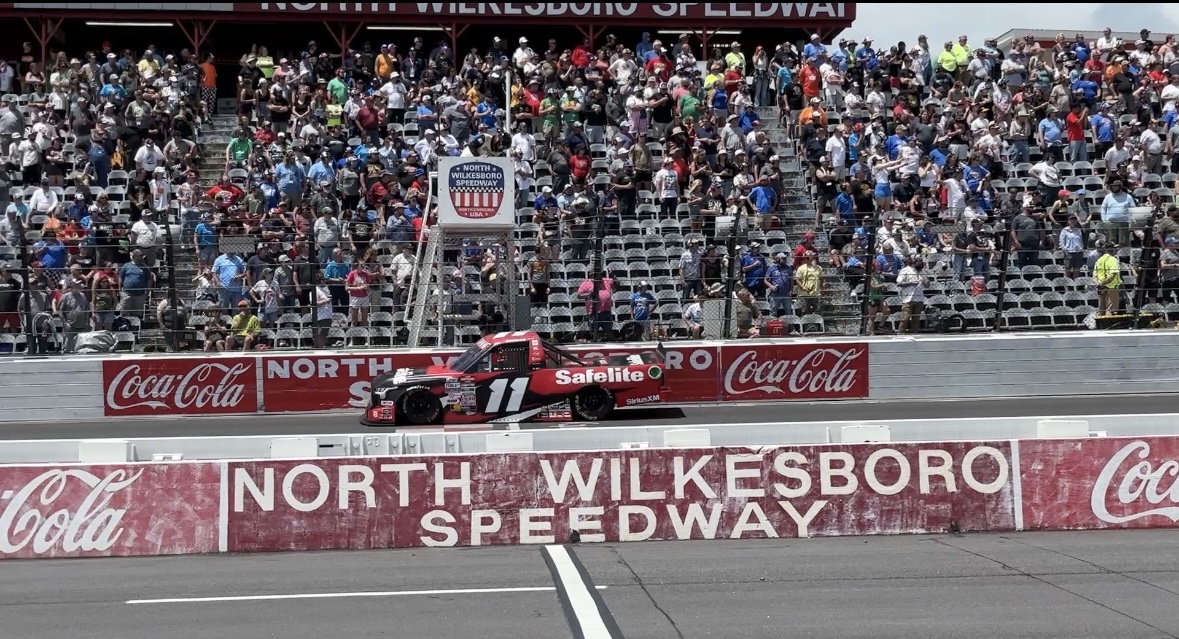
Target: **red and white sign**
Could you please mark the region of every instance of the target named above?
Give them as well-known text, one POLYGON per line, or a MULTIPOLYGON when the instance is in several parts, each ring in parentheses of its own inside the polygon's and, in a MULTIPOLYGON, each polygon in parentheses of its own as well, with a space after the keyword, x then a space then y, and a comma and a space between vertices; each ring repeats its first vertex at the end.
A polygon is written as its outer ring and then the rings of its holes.
POLYGON ((103 360, 104 414, 109 417, 143 415, 190 415, 251 413, 257 411, 257 387, 256 360, 252 358, 215 358, 103 360))
POLYGON ((182 554, 215 552, 219 549, 220 463, 181 463, 89 466, 0 466, 0 558, 50 558, 182 554))
POLYGON ((404 17, 462 18, 472 21, 519 21, 523 19, 555 19, 608 20, 626 23, 654 24, 662 20, 700 20, 738 22, 789 21, 833 21, 850 23, 855 18, 855 3, 484 3, 480 2, 454 3, 405 3, 371 2, 328 3, 316 2, 234 3, 237 11, 295 13, 320 15, 349 13, 393 15, 404 17))
MULTIPOLYGON (((666 377, 672 403, 683 404, 734 401, 786 401, 867 398, 869 357, 867 343, 830 345, 781 345, 669 346, 666 350, 666 377)), ((448 363, 461 351, 412 351, 396 354, 366 354, 362 352, 337 355, 263 356, 263 404, 265 412, 305 412, 349 408, 362 409, 367 405, 373 377, 404 368, 420 368, 448 363)), ((612 345, 571 349, 585 358, 636 354, 649 349, 612 345)))
POLYGON ((1027 529, 1079 529, 1179 527, 1179 437, 1151 437, 1137 439, 1095 438, 1079 440, 1032 440, 1020 442, 1022 473, 1024 523, 1027 529))
POLYGON ((746 346, 735 344, 720 347, 720 388, 723 401, 827 400, 868 397, 869 357, 867 344, 790 345, 746 346))
POLYGON ((788 448, 614 451, 229 463, 230 499, 227 534, 229 552, 555 543, 577 530, 585 542, 822 536, 940 532, 955 523, 963 530, 1001 531, 1014 529, 1011 453, 1008 442, 808 446, 788 448))

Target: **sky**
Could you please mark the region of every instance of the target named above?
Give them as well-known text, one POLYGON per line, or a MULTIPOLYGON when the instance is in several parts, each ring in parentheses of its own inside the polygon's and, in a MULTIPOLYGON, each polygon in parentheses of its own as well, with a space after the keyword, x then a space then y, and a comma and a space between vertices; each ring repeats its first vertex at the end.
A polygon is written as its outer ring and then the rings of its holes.
POLYGON ((1179 33, 1179 5, 1159 3, 1004 3, 988 4, 950 3, 857 3, 857 19, 851 28, 840 35, 860 41, 866 37, 872 37, 877 48, 895 45, 900 40, 913 46, 918 35, 926 34, 932 46, 967 34, 970 43, 980 45, 987 37, 996 37, 1011 29, 1042 29, 1069 34, 1086 30, 1099 30, 1107 26, 1116 31, 1136 32, 1145 27, 1157 34, 1179 33))

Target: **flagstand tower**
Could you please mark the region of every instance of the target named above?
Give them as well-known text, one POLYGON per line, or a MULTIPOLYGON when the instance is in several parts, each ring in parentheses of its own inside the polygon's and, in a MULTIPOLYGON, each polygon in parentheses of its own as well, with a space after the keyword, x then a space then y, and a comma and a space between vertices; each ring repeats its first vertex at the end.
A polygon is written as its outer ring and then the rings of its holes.
POLYGON ((417 267, 412 278, 406 302, 409 347, 459 346, 476 340, 481 333, 480 318, 501 314, 507 327, 516 328, 516 299, 520 294, 515 260, 516 194, 513 162, 510 158, 446 158, 439 159, 437 186, 437 224, 424 229, 425 241, 419 243, 417 267), (482 272, 483 255, 488 252, 495 254, 496 267, 486 274, 482 272))

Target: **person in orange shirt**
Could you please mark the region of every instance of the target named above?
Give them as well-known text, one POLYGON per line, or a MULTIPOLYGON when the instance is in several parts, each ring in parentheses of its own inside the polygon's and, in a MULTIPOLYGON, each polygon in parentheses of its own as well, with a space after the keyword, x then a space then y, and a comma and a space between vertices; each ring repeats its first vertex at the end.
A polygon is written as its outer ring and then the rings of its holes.
POLYGON ((210 116, 217 113, 217 81, 218 77, 216 68, 213 61, 213 55, 210 53, 204 53, 204 62, 200 64, 201 74, 201 99, 205 103, 207 112, 210 116))
POLYGON ((826 112, 822 107, 821 100, 816 97, 809 99, 808 106, 801 111, 799 117, 800 126, 811 122, 815 115, 819 116, 821 126, 827 127, 828 123, 828 117, 826 112))
POLYGON ((807 99, 820 97, 822 85, 821 76, 821 72, 815 59, 809 59, 802 67, 800 71, 800 81, 804 95, 807 99))

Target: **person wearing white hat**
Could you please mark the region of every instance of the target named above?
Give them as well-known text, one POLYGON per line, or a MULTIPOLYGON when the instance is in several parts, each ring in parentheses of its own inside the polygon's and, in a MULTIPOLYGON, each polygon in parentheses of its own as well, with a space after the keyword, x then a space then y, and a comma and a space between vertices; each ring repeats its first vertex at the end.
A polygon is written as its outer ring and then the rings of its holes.
POLYGON ((519 45, 513 55, 513 65, 522 70, 535 54, 533 50, 528 45, 528 39, 522 36, 519 40, 519 45))

